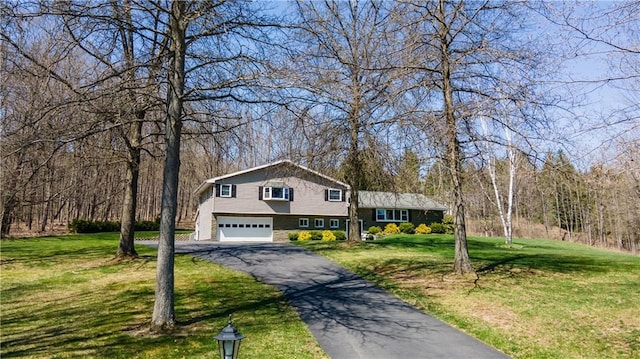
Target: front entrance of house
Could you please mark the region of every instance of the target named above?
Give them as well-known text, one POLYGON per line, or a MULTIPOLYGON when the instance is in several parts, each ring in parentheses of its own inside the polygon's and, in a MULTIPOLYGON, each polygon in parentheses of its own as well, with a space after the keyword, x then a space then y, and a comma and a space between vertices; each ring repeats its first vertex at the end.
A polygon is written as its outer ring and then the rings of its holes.
MULTIPOLYGON (((350 221, 348 218, 346 221, 346 232, 347 240, 349 237, 349 229, 350 221)), ((360 219, 359 222, 359 232, 362 237, 363 229, 363 220, 360 219)))

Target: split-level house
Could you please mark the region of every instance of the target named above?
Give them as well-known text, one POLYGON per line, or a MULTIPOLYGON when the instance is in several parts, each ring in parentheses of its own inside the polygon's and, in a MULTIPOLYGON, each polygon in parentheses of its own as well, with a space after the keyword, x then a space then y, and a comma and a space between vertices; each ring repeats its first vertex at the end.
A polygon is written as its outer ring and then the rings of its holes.
MULTIPOLYGON (((197 212, 195 235, 195 240, 240 241, 283 241, 288 239, 288 233, 303 230, 347 230, 350 188, 347 184, 318 172, 296 164, 288 160, 284 160, 205 180, 195 191, 200 203, 197 212)), ((382 227, 389 223, 413 222, 416 226, 421 223, 428 224, 441 221, 446 208, 423 195, 415 194, 359 191, 359 214, 361 231, 374 225, 382 227)))

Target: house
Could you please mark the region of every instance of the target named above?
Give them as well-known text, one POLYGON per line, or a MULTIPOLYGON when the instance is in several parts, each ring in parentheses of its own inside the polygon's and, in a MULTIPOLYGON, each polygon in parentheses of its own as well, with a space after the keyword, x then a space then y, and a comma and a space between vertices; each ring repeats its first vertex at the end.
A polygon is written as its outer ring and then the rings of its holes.
POLYGON ((383 229, 390 223, 395 223, 410 222, 417 226, 422 223, 428 225, 435 222, 442 222, 445 211, 449 209, 422 194, 410 193, 376 192, 366 191, 360 191, 358 194, 359 203, 358 216, 361 222, 361 228, 368 228, 372 226, 378 226, 383 229))
MULTIPOLYGON (((289 232, 305 230, 346 230, 348 223, 348 212, 350 188, 347 184, 318 172, 296 164, 288 160, 284 160, 209 179, 202 183, 195 191, 199 201, 194 239, 199 240, 238 241, 278 241, 287 240, 289 232)), ((416 224, 440 221, 446 208, 421 195, 360 191, 359 195, 360 211, 360 226, 361 230, 370 226, 412 221, 416 224)))

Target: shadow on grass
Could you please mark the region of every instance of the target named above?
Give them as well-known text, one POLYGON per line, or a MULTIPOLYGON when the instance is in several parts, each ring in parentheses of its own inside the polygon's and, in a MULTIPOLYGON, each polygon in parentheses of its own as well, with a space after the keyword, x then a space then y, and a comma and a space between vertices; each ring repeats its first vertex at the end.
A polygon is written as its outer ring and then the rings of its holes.
MULTIPOLYGON (((502 269, 511 269, 516 268, 561 273, 589 273, 596 274, 614 271, 637 271, 640 263, 640 258, 623 254, 617 254, 565 243, 555 243, 536 240, 532 241, 522 240, 511 248, 503 246, 503 239, 469 237, 468 242, 469 254, 473 265, 478 273, 485 273, 502 269)), ((403 235, 384 239, 365 242, 356 245, 346 246, 338 244, 312 243, 301 245, 321 254, 333 251, 381 251, 380 261, 388 264, 394 257, 394 250, 412 251, 417 254, 428 253, 435 255, 436 259, 426 259, 416 258, 415 262, 433 261, 439 265, 423 263, 419 264, 406 263, 406 269, 421 270, 430 268, 438 272, 442 272, 444 267, 451 269, 454 251, 454 240, 452 235, 437 235, 417 236, 403 235)))
MULTIPOLYGON (((180 321, 175 332, 167 335, 153 335, 148 332, 154 297, 153 284, 129 283, 134 289, 127 289, 111 293, 107 291, 90 291, 61 298, 42 298, 38 303, 25 301, 11 303, 3 299, 3 306, 7 305, 10 310, 3 310, 2 323, 2 340, 0 344, 0 354, 2 358, 34 357, 84 357, 129 358, 138 355, 149 357, 149 353, 159 353, 154 357, 201 357, 215 349, 212 338, 226 322, 227 314, 254 313, 268 309, 279 310, 282 304, 282 298, 261 287, 246 286, 236 277, 232 276, 228 278, 216 278, 214 283, 202 284, 186 289, 181 288, 176 290, 176 316, 180 321), (173 353, 179 349, 187 352, 173 353)), ((268 330, 259 320, 252 327, 245 321, 241 327, 256 335, 267 335, 260 330, 268 330)), ((279 316, 273 314, 270 321, 279 316)))
MULTIPOLYGON (((296 246, 276 243, 244 244, 220 243, 181 243, 177 248, 177 252, 191 255, 250 274, 259 281, 272 285, 279 289, 290 304, 294 306, 327 354, 332 357, 349 357, 357 353, 362 357, 418 357, 430 350, 435 357, 469 357, 471 350, 480 357, 503 357, 492 349, 482 345, 469 344, 460 339, 461 333, 427 315, 372 283, 334 263, 307 250, 296 246), (445 344, 434 349, 433 341, 445 344), (459 345, 446 345, 451 339, 459 345)), ((265 303, 257 303, 254 310, 259 310, 265 303)), ((210 318, 194 316, 194 320, 205 320, 210 318)), ((234 311, 233 307, 223 314, 234 311)))

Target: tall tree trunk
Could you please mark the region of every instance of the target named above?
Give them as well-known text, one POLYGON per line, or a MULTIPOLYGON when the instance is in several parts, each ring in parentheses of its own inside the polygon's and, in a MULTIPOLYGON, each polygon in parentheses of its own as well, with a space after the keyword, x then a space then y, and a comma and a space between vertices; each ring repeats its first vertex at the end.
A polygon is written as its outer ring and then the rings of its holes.
POLYGON ((119 258, 138 258, 134 243, 136 213, 137 208, 138 186, 141 160, 142 124, 145 117, 146 111, 139 108, 141 106, 138 100, 138 96, 132 89, 136 87, 135 56, 134 31, 131 13, 131 5, 129 0, 124 0, 122 5, 114 4, 114 13, 121 22, 119 29, 124 58, 129 70, 125 78, 131 87, 128 91, 128 100, 133 111, 127 116, 135 116, 135 121, 129 125, 128 134, 126 140, 128 153, 127 154, 126 184, 121 213, 121 223, 119 243, 116 255, 119 258))
POLYGON ((361 160, 359 155, 358 142, 359 127, 358 127, 356 115, 352 115, 352 120, 350 135, 350 147, 348 157, 348 172, 347 176, 349 184, 351 188, 350 197, 350 203, 348 208, 349 224, 349 235, 348 240, 352 242, 357 242, 361 240, 358 212, 359 205, 358 201, 359 183, 359 179, 361 175, 361 160))
MULTIPOLYGON (((451 76, 451 60, 449 56, 450 52, 448 38, 448 30, 444 21, 439 21, 440 52, 441 60, 442 90, 444 105, 446 126, 447 148, 447 160, 452 183, 452 187, 454 198, 454 203, 453 213, 454 221, 455 253, 453 271, 460 274, 474 272, 468 252, 465 218, 465 208, 463 192, 461 164, 461 150, 458 135, 456 119, 454 110, 453 87, 451 76)), ((445 4, 443 0, 440 0, 438 8, 439 16, 442 20, 446 19, 445 4)))
MULTIPOLYGON (((126 185, 122 208, 120 236, 118 250, 116 256, 119 258, 134 258, 138 257, 134 244, 135 225, 137 204, 137 197, 141 157, 141 152, 140 145, 142 134, 142 119, 131 124, 131 142, 129 150, 129 157, 127 165, 126 181, 126 185)), ((137 117, 145 117, 143 115, 137 117)))
MULTIPOLYGON (((14 173, 16 174, 9 176, 9 183, 2 187, 2 192, 0 195, 2 198, 2 211, 1 213, 2 217, 0 223, 0 239, 8 237, 9 235, 15 212, 15 209, 19 202, 17 199, 18 193, 17 185, 18 179, 18 174, 20 173, 24 163, 24 153, 21 151, 18 155, 14 173)), ((0 169, 4 171, 5 167, 0 169)))
POLYGON ((156 332, 171 330, 175 327, 174 294, 174 269, 175 229, 180 158, 180 144, 182 124, 183 99, 185 82, 186 29, 185 12, 187 4, 181 1, 174 1, 171 5, 171 10, 169 26, 169 35, 172 55, 168 72, 167 110, 165 136, 166 152, 163 173, 163 183, 157 267, 156 285, 154 309, 152 317, 151 330, 156 332))

